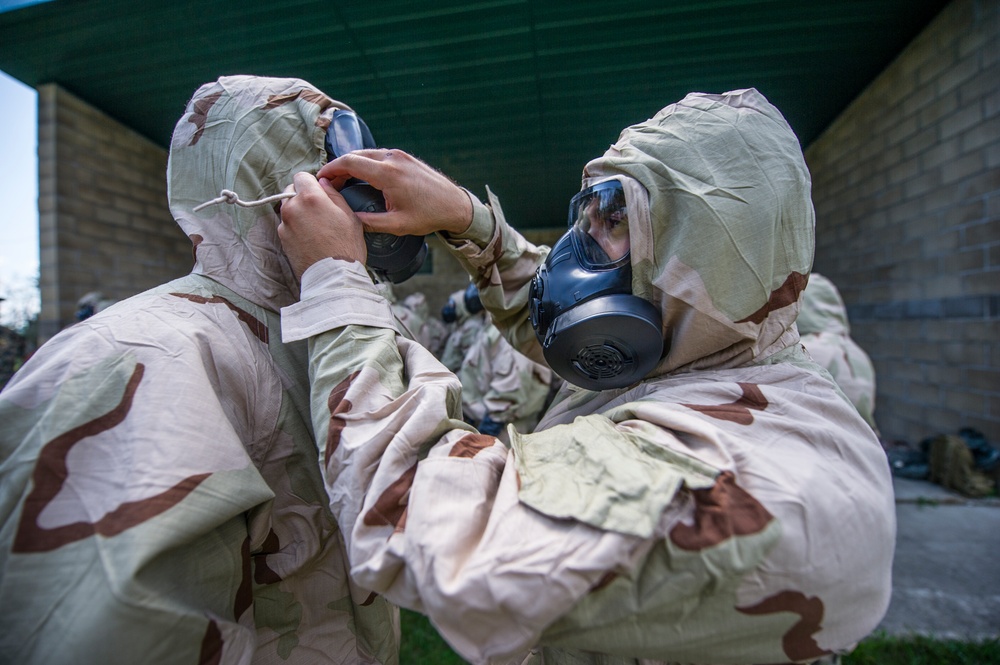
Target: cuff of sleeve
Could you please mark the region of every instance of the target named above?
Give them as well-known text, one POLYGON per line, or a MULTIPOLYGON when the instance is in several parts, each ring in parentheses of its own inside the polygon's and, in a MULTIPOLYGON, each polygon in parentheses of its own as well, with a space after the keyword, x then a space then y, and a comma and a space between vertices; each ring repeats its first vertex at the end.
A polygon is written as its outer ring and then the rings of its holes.
POLYGON ((472 204, 473 210, 472 220, 468 228, 463 232, 459 234, 448 234, 449 237, 455 240, 463 240, 475 242, 478 239, 488 239, 492 237, 495 223, 489 207, 484 204, 473 194, 468 190, 463 188, 469 197, 472 204))
POLYGON ((282 341, 286 343, 301 340, 330 330, 348 325, 359 325, 395 329, 394 318, 388 302, 377 290, 361 263, 326 258, 310 266, 302 276, 300 301, 281 309, 282 341))
POLYGON ((499 202, 487 186, 487 193, 490 204, 486 205, 466 189, 473 206, 473 218, 469 227, 462 234, 450 234, 444 231, 438 234, 449 248, 460 253, 475 266, 490 263, 496 260, 496 248, 500 240, 499 226, 504 218, 499 202))

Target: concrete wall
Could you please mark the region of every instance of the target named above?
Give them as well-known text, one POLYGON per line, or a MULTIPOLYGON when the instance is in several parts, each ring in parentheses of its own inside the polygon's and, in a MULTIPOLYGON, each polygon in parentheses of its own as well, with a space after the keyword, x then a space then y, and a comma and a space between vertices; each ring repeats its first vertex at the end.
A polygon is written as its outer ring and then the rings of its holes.
POLYGON ((1000 443, 1000 182, 1000 4, 994 0, 954 0, 805 152, 814 180, 813 196, 817 214, 817 244, 814 270, 831 278, 840 288, 848 307, 853 337, 870 354, 876 366, 878 386, 875 416, 884 436, 917 443, 925 437, 967 426, 978 428, 994 443, 1000 443))
POLYGON ((41 310, 39 322, 40 342, 73 322, 78 298, 91 291, 101 291, 107 299, 122 299, 190 271, 192 263, 191 244, 169 214, 166 195, 166 151, 54 84, 38 87, 39 219, 41 310))

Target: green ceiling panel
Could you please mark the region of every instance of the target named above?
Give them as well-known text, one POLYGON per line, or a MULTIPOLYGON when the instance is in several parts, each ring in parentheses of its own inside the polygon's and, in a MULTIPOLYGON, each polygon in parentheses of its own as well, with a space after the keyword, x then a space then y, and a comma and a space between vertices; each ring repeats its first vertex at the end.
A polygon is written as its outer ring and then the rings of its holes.
POLYGON ((591 0, 450 2, 401 0, 336 3, 260 0, 251 4, 209 0, 198 3, 127 0, 57 0, 0 11, 0 69, 32 86, 53 81, 163 146, 190 95, 201 84, 222 75, 241 73, 304 78, 359 111, 381 144, 410 150, 479 193, 486 183, 501 195, 509 220, 524 228, 562 224, 567 200, 578 187, 582 165, 604 151, 625 125, 644 120, 690 91, 717 92, 742 87, 756 86, 783 111, 804 145, 809 145, 947 3, 943 0, 752 1, 738 0, 619 1, 591 0))

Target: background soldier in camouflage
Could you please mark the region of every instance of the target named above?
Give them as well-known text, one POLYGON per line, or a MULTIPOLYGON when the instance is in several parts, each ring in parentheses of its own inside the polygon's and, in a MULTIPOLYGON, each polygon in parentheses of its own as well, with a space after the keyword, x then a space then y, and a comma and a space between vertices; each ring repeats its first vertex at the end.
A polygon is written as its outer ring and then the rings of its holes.
POLYGON ((812 272, 803 296, 802 308, 796 321, 803 345, 817 364, 827 369, 840 388, 870 426, 878 432, 874 417, 876 383, 874 366, 867 354, 851 337, 846 308, 837 288, 829 279, 820 274, 812 272))
POLYGON ((394 313, 404 333, 411 339, 418 342, 437 356, 441 354, 447 340, 448 332, 443 322, 431 315, 430 309, 424 294, 419 291, 406 296, 401 302, 393 304, 394 313))
POLYGON ((626 193, 631 292, 660 312, 666 351, 644 379, 627 387, 596 391, 565 385, 533 433, 513 431, 510 448, 461 421, 459 381, 424 349, 396 334, 391 312, 365 271, 361 220, 374 231, 421 234, 437 231, 475 280, 494 322, 516 346, 538 362, 545 360, 528 319, 530 282, 549 249, 531 245, 507 223, 495 196, 482 205, 439 173, 399 150, 363 151, 338 157, 319 173, 295 175, 295 197, 283 202, 279 236, 302 282, 301 301, 281 310, 284 340, 310 339, 313 416, 331 509, 343 526, 355 583, 426 614, 455 649, 471 662, 635 663, 642 659, 696 663, 809 662, 850 647, 875 627, 888 606, 895 526, 891 479, 885 456, 872 430, 821 369, 803 352, 794 323, 812 262, 814 222, 809 176, 797 138, 779 112, 754 89, 718 95, 692 94, 623 132, 615 145, 584 168, 583 186, 615 180, 626 193), (354 215, 335 190, 351 174, 384 191, 389 213, 354 215))
POLYGON ((441 362, 450 370, 457 373, 467 352, 479 334, 485 324, 485 311, 478 296, 478 290, 471 282, 467 288, 452 293, 442 312, 442 316, 447 323, 448 318, 453 317, 452 321, 455 327, 449 335, 440 357, 441 362))
POLYGON ((193 273, 118 303, 65 330, 41 347, 0 396, 0 651, 8 663, 172 663, 398 663, 398 612, 384 600, 350 583, 341 533, 326 501, 310 425, 306 344, 281 342, 277 311, 298 299, 298 284, 278 243, 276 208, 215 205, 194 213, 194 208, 229 188, 247 201, 280 193, 297 171, 315 172, 325 162, 324 137, 334 109, 347 108, 301 80, 239 76, 200 87, 173 133, 168 167, 169 209, 194 246, 193 273))
POLYGON ((467 352, 457 373, 462 385, 463 412, 467 421, 475 425, 480 432, 496 436, 504 442, 510 442, 506 427, 510 423, 520 432, 530 432, 536 425, 544 410, 553 380, 553 372, 548 366, 534 362, 516 351, 488 319, 467 352))

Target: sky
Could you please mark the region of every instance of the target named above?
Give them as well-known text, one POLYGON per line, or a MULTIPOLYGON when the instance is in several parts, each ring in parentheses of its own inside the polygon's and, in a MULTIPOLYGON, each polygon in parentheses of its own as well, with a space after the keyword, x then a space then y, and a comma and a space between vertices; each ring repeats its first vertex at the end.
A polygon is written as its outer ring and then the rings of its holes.
POLYGON ((38 311, 38 297, 35 280, 39 266, 37 188, 37 92, 0 70, 0 203, 0 296, 7 299, 0 304, 0 324, 17 327, 26 314, 32 314, 38 311))

